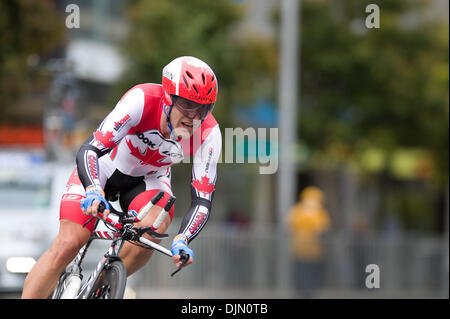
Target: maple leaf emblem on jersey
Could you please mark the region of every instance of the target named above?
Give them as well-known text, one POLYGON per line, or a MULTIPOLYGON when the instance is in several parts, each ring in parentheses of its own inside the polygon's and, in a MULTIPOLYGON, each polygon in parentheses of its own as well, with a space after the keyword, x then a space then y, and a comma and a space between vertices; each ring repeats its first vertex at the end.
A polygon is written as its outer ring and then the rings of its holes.
POLYGON ((192 182, 192 186, 199 192, 204 192, 205 194, 207 193, 211 195, 214 190, 215 190, 214 186, 216 186, 214 184, 209 182, 209 178, 206 175, 201 177, 201 180, 195 180, 192 182))
POLYGON ((150 164, 151 165, 158 167, 166 166, 167 165, 171 163, 161 163, 161 160, 165 159, 166 157, 160 154, 158 150, 154 151, 153 151, 147 147, 143 154, 140 150, 139 147, 135 147, 129 139, 126 139, 126 142, 130 150, 130 154, 134 156, 140 160, 142 165, 150 164))
POLYGON ((94 139, 101 144, 106 148, 112 148, 115 146, 115 142, 111 140, 114 138, 114 134, 110 131, 106 131, 104 134, 102 131, 96 130, 98 131, 94 132, 94 139))

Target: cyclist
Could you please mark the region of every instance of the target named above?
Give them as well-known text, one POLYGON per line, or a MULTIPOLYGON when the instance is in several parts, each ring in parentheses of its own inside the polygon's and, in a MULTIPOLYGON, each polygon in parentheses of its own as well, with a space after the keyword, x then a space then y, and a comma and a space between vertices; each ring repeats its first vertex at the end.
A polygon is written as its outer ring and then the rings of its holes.
MULTIPOLYGON (((121 208, 125 211, 133 210, 137 212, 160 190, 164 191, 164 197, 137 226, 150 226, 171 196, 171 166, 188 157, 193 156, 191 191, 191 204, 171 245, 175 265, 180 266, 180 249, 191 255, 186 265, 193 262, 194 252, 187 246, 198 234, 207 222, 215 189, 217 163, 221 149, 221 135, 218 124, 211 113, 215 104, 218 88, 217 79, 213 71, 206 63, 195 57, 184 56, 175 59, 162 69, 162 85, 150 83, 136 85, 124 95, 111 112, 78 151, 76 159, 77 164, 70 177, 61 201, 59 233, 48 250, 41 256, 26 278, 22 298, 45 298, 49 296, 56 284, 60 274, 87 241, 94 228, 94 220, 83 226, 91 217, 96 215, 100 201, 106 204, 105 216, 109 214, 107 199, 118 194, 121 208)), ((152 252, 126 242, 120 254, 129 276, 140 268, 151 258, 152 252)), ((157 231, 165 232, 172 221, 174 206, 157 231)))

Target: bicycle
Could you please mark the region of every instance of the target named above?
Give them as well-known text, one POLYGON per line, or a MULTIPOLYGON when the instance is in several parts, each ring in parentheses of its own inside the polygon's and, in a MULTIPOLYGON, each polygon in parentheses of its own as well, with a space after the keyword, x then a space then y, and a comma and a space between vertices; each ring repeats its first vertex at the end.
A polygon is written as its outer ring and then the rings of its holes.
MULTIPOLYGON (((160 234, 156 232, 159 227, 166 217, 176 198, 172 196, 160 213, 151 226, 143 227, 135 227, 133 224, 142 220, 159 201, 163 197, 164 193, 160 191, 137 213, 129 211, 126 213, 118 211, 110 204, 110 212, 118 216, 117 222, 108 217, 103 221, 103 211, 107 208, 102 202, 99 206, 96 225, 101 219, 111 231, 94 231, 88 241, 80 250, 75 258, 65 269, 60 276, 56 287, 50 297, 54 299, 122 299, 125 291, 127 277, 125 267, 119 255, 125 241, 129 242, 143 248, 156 250, 172 258, 172 251, 141 236, 144 234, 148 234, 155 238, 163 238, 169 236, 166 234, 160 234), (94 239, 100 239, 113 240, 104 257, 98 263, 96 268, 82 287, 81 285, 83 276, 82 271, 81 264, 90 245, 94 239)), ((185 264, 189 259, 190 255, 181 250, 180 257, 182 265, 170 275, 175 275, 185 264)), ((96 217, 92 217, 82 226, 84 227, 96 217)))

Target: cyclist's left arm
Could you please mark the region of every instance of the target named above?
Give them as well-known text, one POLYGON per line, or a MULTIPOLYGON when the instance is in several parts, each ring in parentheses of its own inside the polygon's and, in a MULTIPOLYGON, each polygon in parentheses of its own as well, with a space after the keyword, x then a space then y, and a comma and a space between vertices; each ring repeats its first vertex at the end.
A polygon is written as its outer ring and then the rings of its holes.
MULTIPOLYGON (((182 249, 191 255, 192 259, 187 264, 193 261, 193 252, 187 246, 200 232, 204 227, 209 217, 211 210, 211 205, 215 190, 215 186, 217 175, 217 165, 220 156, 222 141, 220 130, 218 124, 212 128, 206 139, 194 154, 192 171, 191 194, 191 207, 185 215, 180 227, 178 236, 177 234, 172 245, 172 252, 175 256, 182 249)), ((173 259, 176 263, 179 257, 173 259)))

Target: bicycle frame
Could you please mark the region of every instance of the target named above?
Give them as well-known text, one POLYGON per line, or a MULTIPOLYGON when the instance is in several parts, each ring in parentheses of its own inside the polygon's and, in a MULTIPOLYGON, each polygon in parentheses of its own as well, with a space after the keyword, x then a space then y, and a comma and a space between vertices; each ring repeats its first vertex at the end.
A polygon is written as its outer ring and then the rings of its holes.
POLYGON ((122 247, 125 241, 119 233, 108 232, 102 231, 95 231, 91 237, 86 245, 82 248, 77 256, 75 261, 80 268, 81 263, 88 248, 91 242, 95 239, 111 239, 113 240, 106 254, 98 264, 94 272, 90 276, 89 278, 81 288, 80 291, 76 297, 76 299, 86 299, 94 284, 97 278, 108 262, 115 260, 120 259, 119 254, 122 247))
MULTIPOLYGON (((95 283, 102 272, 109 264, 120 259, 119 255, 125 241, 141 243, 146 248, 156 250, 172 258, 171 251, 156 243, 143 237, 143 233, 147 233, 154 237, 166 237, 166 234, 159 234, 155 232, 161 224, 174 202, 176 197, 171 197, 150 228, 146 227, 136 228, 132 223, 141 221, 148 214, 150 210, 163 196, 163 192, 160 192, 136 215, 131 216, 117 211, 111 207, 111 212, 119 217, 119 222, 114 221, 108 217, 103 220, 105 224, 111 226, 111 231, 94 231, 88 241, 79 251, 75 258, 66 269, 67 275, 74 274, 80 276, 82 271, 81 264, 90 245, 94 239, 113 240, 107 252, 104 256, 98 263, 96 268, 85 283, 81 287, 75 297, 77 299, 84 299, 88 298, 95 283)), ((97 227, 99 219, 103 217, 103 211, 106 207, 104 206, 98 210, 97 220, 94 229, 97 227)), ((185 262, 189 259, 189 255, 182 253, 181 259, 183 263, 174 274, 181 269, 185 262)), ((64 289, 67 277, 61 277, 61 285, 64 287, 56 289, 64 289)))

